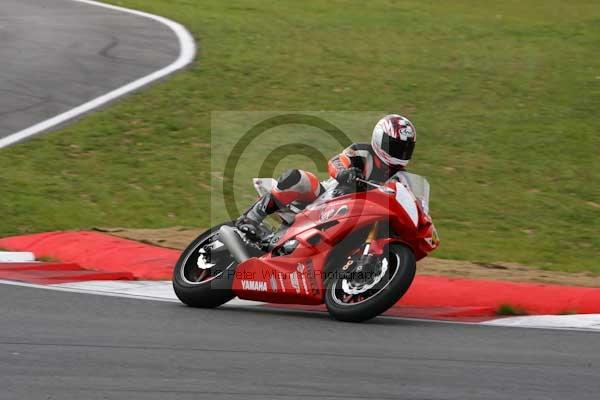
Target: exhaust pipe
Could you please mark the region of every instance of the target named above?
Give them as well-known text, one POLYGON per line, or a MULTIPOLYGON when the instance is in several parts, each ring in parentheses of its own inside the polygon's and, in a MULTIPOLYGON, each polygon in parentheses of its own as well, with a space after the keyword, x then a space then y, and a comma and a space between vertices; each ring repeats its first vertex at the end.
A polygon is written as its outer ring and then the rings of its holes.
POLYGON ((220 227, 219 232, 219 240, 225 245, 227 249, 237 262, 241 263, 245 261, 250 258, 247 251, 245 246, 237 232, 230 226, 225 225, 220 227))

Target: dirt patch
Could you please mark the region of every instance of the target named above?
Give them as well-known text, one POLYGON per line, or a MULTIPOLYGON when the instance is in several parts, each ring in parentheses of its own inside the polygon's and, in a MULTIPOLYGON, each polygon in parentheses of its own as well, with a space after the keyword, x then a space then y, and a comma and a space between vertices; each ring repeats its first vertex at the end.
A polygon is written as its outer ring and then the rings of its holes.
POLYGON ((418 273, 423 274, 438 275, 479 279, 503 280, 508 281, 552 284, 593 287, 600 287, 600 276, 589 273, 571 273, 555 271, 548 271, 513 263, 496 263, 492 264, 455 260, 448 260, 428 257, 418 263, 418 273))
POLYGON ((149 244, 180 250, 185 248, 198 236, 203 232, 202 228, 171 227, 160 229, 138 229, 116 228, 94 228, 94 230, 125 238, 149 244))
MULTIPOLYGON (((448 260, 428 257, 418 263, 418 273, 422 274, 479 279, 484 279, 568 285, 594 287, 600 287, 600 276, 586 273, 572 273, 547 271, 512 263, 483 263, 454 260, 448 260)), ((117 236, 159 246, 182 250, 202 232, 202 228, 172 227, 173 228, 155 229, 98 228, 96 230, 117 236)))

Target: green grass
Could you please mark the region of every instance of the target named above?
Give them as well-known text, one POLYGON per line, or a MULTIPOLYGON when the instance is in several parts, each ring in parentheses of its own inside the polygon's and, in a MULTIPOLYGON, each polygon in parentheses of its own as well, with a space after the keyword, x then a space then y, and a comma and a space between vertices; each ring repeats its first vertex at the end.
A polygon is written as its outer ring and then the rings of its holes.
POLYGON ((507 316, 522 316, 530 314, 524 309, 520 307, 513 306, 509 304, 501 304, 496 311, 496 315, 507 316))
MULTIPOLYGON (((113 3, 160 14, 185 24, 200 42, 199 60, 188 70, 62 129, 0 152, 0 235, 99 226, 160 227, 177 225, 207 226, 206 206, 211 185, 210 160, 210 112, 217 110, 379 110, 407 114, 417 126, 419 140, 412 169, 428 177, 432 185, 432 214, 440 230, 442 245, 436 256, 485 262, 510 261, 553 270, 600 272, 599 242, 600 210, 600 56, 600 2, 577 0, 478 2, 377 1, 366 4, 347 1, 278 2, 271 4, 261 1, 122 0, 113 3)), ((352 131, 354 140, 366 140, 371 133, 367 129, 352 131)), ((248 183, 244 194, 253 192, 248 183)))
POLYGON ((45 262, 55 262, 60 261, 52 257, 46 256, 36 257, 36 261, 45 262))
POLYGON ((559 315, 574 315, 578 314, 576 310, 567 309, 560 312, 559 315))

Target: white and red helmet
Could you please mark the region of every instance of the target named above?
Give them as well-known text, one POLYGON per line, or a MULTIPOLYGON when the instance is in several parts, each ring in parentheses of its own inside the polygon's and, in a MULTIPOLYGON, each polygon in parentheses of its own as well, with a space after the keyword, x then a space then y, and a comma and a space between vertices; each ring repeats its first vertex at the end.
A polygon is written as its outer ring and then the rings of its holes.
POLYGON ((416 141, 416 130, 413 124, 406 118, 400 115, 394 114, 383 117, 376 125, 373 131, 371 145, 378 157, 385 163, 390 166, 403 167, 408 164, 412 156, 416 141))

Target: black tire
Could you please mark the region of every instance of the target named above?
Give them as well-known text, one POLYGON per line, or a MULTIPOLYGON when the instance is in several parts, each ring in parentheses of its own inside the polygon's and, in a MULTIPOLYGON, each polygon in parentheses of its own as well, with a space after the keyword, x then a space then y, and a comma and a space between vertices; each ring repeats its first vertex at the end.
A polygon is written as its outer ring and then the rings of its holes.
MULTIPOLYGON (((232 290, 232 286, 234 275, 230 270, 224 271, 220 277, 206 282, 194 283, 186 280, 184 276, 186 263, 197 261, 197 250, 203 242, 204 242, 223 225, 233 226, 233 222, 227 222, 216 226, 198 236, 182 253, 174 268, 172 282, 175 293, 179 299, 185 304, 192 307, 207 308, 215 308, 236 297, 232 290)), ((236 264, 229 269, 235 270, 236 264)))
MULTIPOLYGON (((390 244, 385 252, 389 264, 392 255, 397 255, 399 262, 395 261, 396 265, 396 270, 392 277, 384 287, 374 295, 359 303, 342 304, 336 300, 335 291, 341 281, 338 274, 334 274, 326 282, 325 304, 331 316, 337 320, 349 322, 360 322, 371 319, 381 314, 390 308, 404 295, 411 285, 415 275, 416 269, 416 264, 415 257, 411 249, 405 245, 401 244, 390 244)), ((339 271, 340 265, 336 271, 339 271)))

